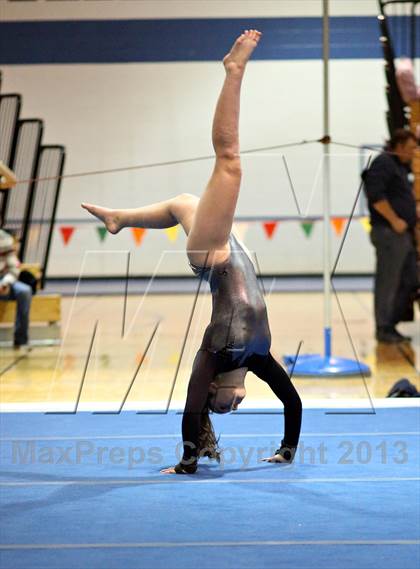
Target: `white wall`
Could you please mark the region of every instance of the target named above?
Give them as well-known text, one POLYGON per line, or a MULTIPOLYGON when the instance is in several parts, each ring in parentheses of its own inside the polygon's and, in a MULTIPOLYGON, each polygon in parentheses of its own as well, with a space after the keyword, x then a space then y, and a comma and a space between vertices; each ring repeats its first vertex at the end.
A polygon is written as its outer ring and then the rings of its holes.
MULTIPOLYGON (((210 134, 213 109, 223 78, 222 66, 214 62, 85 65, 3 65, 3 90, 23 93, 23 116, 44 118, 45 124, 45 143, 63 143, 67 148, 66 174, 145 164, 212 154, 210 134)), ((132 271, 136 274, 152 274, 162 250, 178 250, 184 247, 186 238, 180 233, 176 242, 171 243, 164 232, 148 231, 140 248, 136 248, 128 230, 99 243, 94 224, 83 223, 88 217, 78 204, 82 201, 122 207, 132 207, 171 197, 180 191, 201 194, 211 170, 211 161, 63 180, 57 224, 75 225, 76 231, 65 248, 59 232, 55 230, 49 266, 49 276, 72 276, 78 274, 86 250, 133 250, 132 271)), ((320 60, 302 61, 256 61, 250 63, 244 84, 241 113, 241 148, 245 149, 319 138, 322 134, 322 64, 320 60)), ((4 19, 38 19, 170 17, 320 15, 320 2, 251 1, 195 2, 47 2, 39 0, 31 3, 8 3, 2 6, 4 19)), ((244 178, 237 214, 271 216, 296 215, 296 209, 282 161, 282 153, 286 157, 301 207, 311 215, 322 215, 322 169, 317 180, 316 175, 322 162, 322 148, 318 144, 263 155, 244 155, 244 178)), ((331 134, 335 140, 357 145, 384 141, 386 137, 383 63, 380 59, 354 60, 332 60, 331 65, 331 134)), ((266 238, 260 223, 251 225, 246 236, 246 245, 257 252, 263 273, 308 273, 322 271, 322 224, 317 222, 310 238, 306 237, 297 221, 282 221, 271 241, 266 238)), ((359 155, 357 150, 332 147, 332 215, 349 214, 359 184, 359 155)), ((341 272, 372 272, 373 256, 368 237, 360 223, 354 221, 338 267, 341 272)), ((363 15, 376 13, 376 1, 346 1, 331 1, 331 12, 336 15, 363 15)), ((179 255, 167 255, 161 274, 190 274, 186 263, 180 264, 179 255)), ((112 266, 106 266, 99 260, 87 268, 92 275, 116 275, 112 266)), ((341 240, 333 235, 333 255, 341 240)))
MULTIPOLYGON (((1 7, 1 14, 4 19, 11 20, 44 20, 77 19, 81 18, 92 19, 158 18, 168 18, 247 17, 322 16, 322 0, 243 0, 239 2, 235 0, 122 0, 65 0, 54 2, 50 0, 27 0, 20 2, 3 0, 1 7)), ((376 0, 330 0, 329 5, 331 16, 366 15, 377 15, 378 6, 376 0)))

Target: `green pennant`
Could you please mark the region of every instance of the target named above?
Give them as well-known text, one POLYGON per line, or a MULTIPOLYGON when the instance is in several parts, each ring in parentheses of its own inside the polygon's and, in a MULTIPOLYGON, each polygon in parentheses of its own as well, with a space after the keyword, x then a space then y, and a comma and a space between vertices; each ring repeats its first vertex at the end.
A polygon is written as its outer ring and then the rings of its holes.
POLYGON ((314 224, 313 222, 304 222, 300 224, 305 233, 306 237, 309 237, 312 232, 314 224))
POLYGON ((107 231, 106 227, 100 226, 98 227, 96 227, 96 229, 98 233, 101 243, 102 242, 104 241, 107 233, 107 231))

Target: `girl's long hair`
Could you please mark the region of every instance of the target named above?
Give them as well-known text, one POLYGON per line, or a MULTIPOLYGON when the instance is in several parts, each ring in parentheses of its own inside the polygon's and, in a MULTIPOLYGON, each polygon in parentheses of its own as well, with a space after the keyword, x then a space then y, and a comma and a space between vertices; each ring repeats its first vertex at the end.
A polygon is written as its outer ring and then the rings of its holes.
POLYGON ((216 436, 214 430, 209 414, 209 409, 207 406, 202 412, 201 417, 200 434, 199 432, 198 455, 200 457, 206 457, 217 460, 217 462, 220 462, 220 449, 218 445, 219 440, 216 436))

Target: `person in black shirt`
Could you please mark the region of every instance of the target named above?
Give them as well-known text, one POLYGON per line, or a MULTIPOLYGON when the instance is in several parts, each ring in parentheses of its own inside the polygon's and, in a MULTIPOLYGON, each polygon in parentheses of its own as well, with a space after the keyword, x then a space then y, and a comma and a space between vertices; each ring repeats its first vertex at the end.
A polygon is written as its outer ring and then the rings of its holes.
POLYGON ((183 443, 184 447, 182 459, 176 466, 161 470, 166 474, 194 474, 200 457, 220 458, 215 435, 208 412, 226 413, 236 409, 246 395, 244 381, 247 371, 251 371, 268 384, 274 393, 284 403, 284 437, 277 452, 263 460, 270 462, 292 462, 300 435, 302 411, 301 401, 288 375, 270 352, 271 338, 264 299, 258 283, 254 266, 245 247, 232 232, 232 224, 240 188, 241 176, 239 148, 239 113, 241 85, 246 65, 261 36, 257 30, 250 30, 241 35, 223 61, 226 75, 216 108, 213 124, 212 138, 216 156, 215 165, 210 181, 200 199, 190 194, 182 194, 170 200, 131 210, 113 210, 89 204, 81 204, 84 208, 103 221, 110 232, 116 233, 123 227, 165 228, 181 224, 187 236, 187 252, 191 268, 196 275, 209 282, 213 301, 212 316, 194 361, 188 389, 182 424, 183 443))
POLYGON ((408 130, 400 129, 393 134, 389 144, 389 151, 382 153, 374 159, 370 168, 363 172, 364 188, 367 197, 372 226, 371 241, 376 250, 376 268, 374 294, 374 304, 376 327, 376 340, 386 343, 397 343, 411 339, 397 332, 396 325, 403 320, 410 302, 410 298, 417 286, 416 261, 416 250, 414 240, 414 230, 416 222, 416 204, 410 178, 410 165, 417 143, 415 135, 408 130))

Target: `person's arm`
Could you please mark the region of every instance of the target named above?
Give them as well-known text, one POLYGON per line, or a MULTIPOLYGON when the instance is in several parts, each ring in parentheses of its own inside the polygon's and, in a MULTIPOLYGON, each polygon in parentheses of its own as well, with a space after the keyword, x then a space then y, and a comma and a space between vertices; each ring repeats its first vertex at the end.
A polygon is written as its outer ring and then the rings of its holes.
POLYGON ((373 162, 370 168, 364 172, 362 176, 364 181, 365 191, 368 199, 372 207, 383 217, 387 220, 396 233, 403 233, 407 228, 407 223, 398 216, 390 204, 387 198, 387 188, 394 174, 393 165, 389 157, 385 154, 380 154, 373 162))
POLYGON ((388 221, 395 232, 399 233, 403 233, 408 229, 408 224, 396 214, 389 202, 385 198, 372 204, 375 209, 381 215, 388 221))
POLYGON ((17 179, 13 171, 8 168, 1 160, 0 163, 0 190, 9 189, 13 188, 17 184, 17 179))
POLYGON ((276 396, 284 405, 284 436, 279 448, 275 451, 273 456, 261 459, 267 462, 292 462, 299 442, 302 418, 302 402, 289 376, 278 361, 277 361, 269 351, 268 356, 255 355, 248 359, 248 369, 258 377, 268 384, 270 388, 276 396))
POLYGON ((199 350, 195 358, 188 388, 187 399, 183 415, 182 426, 182 432, 184 447, 183 456, 181 460, 175 467, 166 468, 160 471, 165 474, 194 474, 197 470, 199 447, 199 440, 200 434, 202 413, 206 405, 210 383, 217 374, 218 356, 205 350, 199 350))
POLYGON ((19 275, 20 269, 19 270, 20 265, 19 261, 14 251, 12 250, 4 253, 6 266, 6 271, 0 279, 0 294, 6 294, 9 292, 10 288, 17 280, 19 275))

